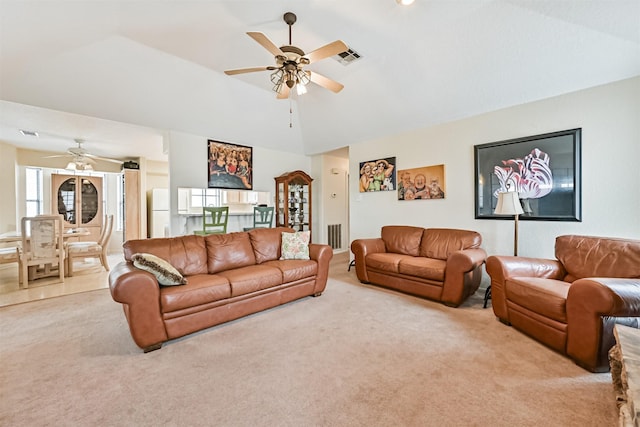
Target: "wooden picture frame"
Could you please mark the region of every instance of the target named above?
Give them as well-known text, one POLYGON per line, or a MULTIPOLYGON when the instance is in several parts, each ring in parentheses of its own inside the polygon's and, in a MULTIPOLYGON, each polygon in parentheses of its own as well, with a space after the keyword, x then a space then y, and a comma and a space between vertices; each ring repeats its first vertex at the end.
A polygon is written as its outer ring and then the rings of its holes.
POLYGON ((511 219, 513 218, 494 214, 497 201, 497 193, 509 190, 518 192, 524 213, 519 216, 519 220, 576 221, 581 221, 581 128, 567 130, 483 144, 474 146, 475 170, 475 219, 511 219))
POLYGON ((213 140, 208 140, 208 188, 234 189, 253 190, 253 151, 252 147, 213 140))

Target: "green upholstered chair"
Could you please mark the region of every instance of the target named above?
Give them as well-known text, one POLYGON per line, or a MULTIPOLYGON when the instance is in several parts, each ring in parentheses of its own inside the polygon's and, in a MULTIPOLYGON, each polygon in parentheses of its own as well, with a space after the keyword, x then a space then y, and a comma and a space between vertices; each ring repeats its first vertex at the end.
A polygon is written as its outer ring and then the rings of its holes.
POLYGON ((221 207, 203 207, 203 230, 193 232, 199 235, 220 234, 224 234, 227 232, 228 214, 229 208, 228 206, 221 207))
POLYGON ((244 231, 248 231, 257 228, 268 228, 272 227, 274 212, 274 207, 260 206, 255 206, 254 208, 253 227, 243 227, 244 231))

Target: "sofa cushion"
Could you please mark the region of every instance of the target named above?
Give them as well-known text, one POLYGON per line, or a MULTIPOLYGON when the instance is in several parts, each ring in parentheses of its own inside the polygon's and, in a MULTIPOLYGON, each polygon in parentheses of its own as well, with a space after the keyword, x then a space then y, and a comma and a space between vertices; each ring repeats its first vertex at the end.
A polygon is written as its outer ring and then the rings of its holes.
POLYGON ((252 246, 249 239, 249 235, 245 232, 238 232, 226 234, 213 234, 205 236, 208 260, 208 272, 211 274, 230 269, 238 268, 255 264, 256 262, 252 246))
POLYGON ((474 248, 479 248, 482 242, 481 235, 474 231, 455 229, 450 229, 430 228, 424 230, 420 246, 419 256, 438 259, 442 260, 446 260, 453 252, 465 249, 474 248))
POLYGON ((136 253, 130 258, 134 266, 138 268, 152 273, 156 278, 160 285, 168 286, 183 285, 187 283, 187 280, 169 263, 161 258, 151 254, 145 253, 136 253))
POLYGON ((508 300, 516 304, 536 313, 563 323, 567 323, 566 310, 566 300, 571 283, 559 280, 542 278, 522 277, 512 277, 505 280, 505 294, 508 300))
POLYGON ((277 227, 275 228, 260 228, 252 230, 248 232, 249 237, 257 264, 272 260, 278 260, 281 256, 281 232, 294 232, 293 228, 283 227, 277 227))
POLYGON ((398 271, 399 273, 431 280, 442 282, 444 282, 446 263, 446 261, 431 258, 421 257, 410 257, 401 259, 398 266, 398 271))
POLYGON ((393 253, 371 253, 366 256, 365 261, 367 268, 388 272, 399 273, 399 265, 401 261, 405 259, 410 259, 414 257, 410 257, 412 256, 393 253))
POLYGON ((283 284, 283 275, 280 269, 272 266, 264 265, 253 265, 245 267, 226 271, 218 273, 227 279, 231 286, 231 297, 248 294, 275 286, 283 284))
POLYGON ((420 227, 408 226, 383 226, 381 232, 381 237, 385 244, 386 251, 391 253, 402 254, 413 256, 418 256, 421 241, 424 229, 420 227))
POLYGON ((159 257, 170 263, 174 267, 183 275, 187 276, 197 274, 205 274, 208 272, 207 267, 207 252, 203 236, 189 235, 170 238, 158 238, 134 240, 128 240, 123 245, 125 260, 130 261, 134 253, 148 253, 159 257))
POLYGON ((283 232, 281 236, 282 241, 281 248, 281 260, 310 260, 309 253, 310 231, 299 231, 297 232, 283 232))
POLYGON ((636 240, 570 235, 556 237, 555 248, 556 258, 562 263, 569 276, 566 280, 573 281, 581 278, 592 277, 640 278, 640 241, 636 240))
POLYGON ((231 288, 227 279, 218 275, 202 274, 188 277, 188 282, 185 286, 161 288, 160 292, 160 296, 162 312, 167 313, 197 306, 229 298, 231 295, 231 288))
POLYGON ((273 261, 269 261, 263 264, 264 265, 278 268, 282 273, 283 279, 283 283, 288 283, 307 278, 313 277, 317 275, 318 265, 316 261, 312 260, 275 260, 273 261))

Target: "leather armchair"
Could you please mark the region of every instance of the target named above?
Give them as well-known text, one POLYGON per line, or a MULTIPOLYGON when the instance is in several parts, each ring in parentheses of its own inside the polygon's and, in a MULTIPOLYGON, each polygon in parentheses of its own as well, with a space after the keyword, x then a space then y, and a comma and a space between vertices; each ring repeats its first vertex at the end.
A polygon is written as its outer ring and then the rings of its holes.
POLYGON ((609 370, 608 351, 615 343, 613 327, 616 322, 636 327, 640 316, 640 240, 621 239, 570 235, 556 237, 555 248, 556 260, 507 256, 490 256, 486 262, 486 270, 491 278, 493 311, 500 321, 515 328, 574 360, 576 364, 592 372, 605 372, 609 370))

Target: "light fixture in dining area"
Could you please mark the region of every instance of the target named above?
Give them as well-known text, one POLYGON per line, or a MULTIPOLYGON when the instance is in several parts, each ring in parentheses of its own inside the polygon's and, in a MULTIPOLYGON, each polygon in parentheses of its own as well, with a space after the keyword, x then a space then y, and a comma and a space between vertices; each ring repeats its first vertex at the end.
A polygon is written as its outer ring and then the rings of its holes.
POLYGON ((410 5, 414 3, 414 0, 396 0, 397 4, 402 6, 406 6, 410 5))
POLYGON ((75 161, 70 161, 65 168, 67 170, 71 170, 73 171, 77 170, 84 171, 92 171, 94 170, 93 166, 89 163, 77 160, 73 160, 75 161))

